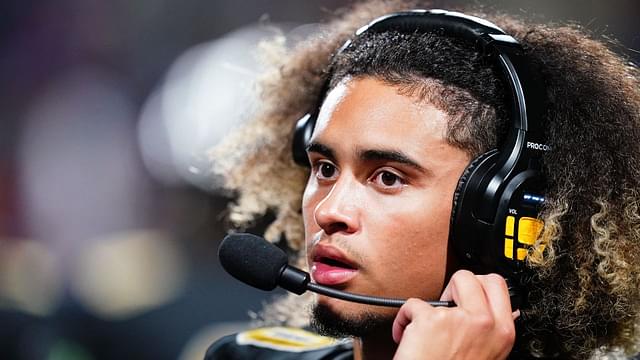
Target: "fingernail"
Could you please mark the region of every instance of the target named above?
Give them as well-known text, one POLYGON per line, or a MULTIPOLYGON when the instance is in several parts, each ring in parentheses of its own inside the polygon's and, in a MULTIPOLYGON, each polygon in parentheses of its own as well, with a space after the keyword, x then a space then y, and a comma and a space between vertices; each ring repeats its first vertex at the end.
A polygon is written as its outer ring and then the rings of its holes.
POLYGON ((513 312, 512 313, 512 319, 515 321, 520 315, 521 314, 519 309, 513 312))

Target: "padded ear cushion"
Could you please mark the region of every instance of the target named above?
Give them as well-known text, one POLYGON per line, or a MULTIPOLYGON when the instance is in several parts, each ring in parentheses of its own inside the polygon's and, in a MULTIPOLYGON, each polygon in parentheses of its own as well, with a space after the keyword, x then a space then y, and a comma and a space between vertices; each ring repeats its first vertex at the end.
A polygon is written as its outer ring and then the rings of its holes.
POLYGON ((292 142, 292 156, 295 163, 304 167, 310 167, 306 152, 306 148, 311 137, 315 123, 315 119, 314 114, 308 114, 297 120, 294 130, 292 142))
POLYGON ((451 221, 452 225, 454 221, 458 212, 459 200, 462 193, 466 188, 469 178, 474 172, 478 165, 484 162, 484 160, 498 153, 497 149, 493 149, 480 155, 473 159, 470 163, 465 169, 459 179, 456 189, 454 193, 452 207, 451 221))

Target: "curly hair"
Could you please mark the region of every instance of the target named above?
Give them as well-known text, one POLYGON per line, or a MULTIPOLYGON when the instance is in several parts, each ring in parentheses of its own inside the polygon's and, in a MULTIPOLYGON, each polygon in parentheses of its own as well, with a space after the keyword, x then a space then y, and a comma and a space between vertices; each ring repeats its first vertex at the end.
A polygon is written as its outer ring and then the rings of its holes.
MULTIPOLYGON (((494 22, 521 43, 533 66, 544 80, 547 98, 544 120, 547 140, 554 150, 545 155, 544 170, 547 180, 546 204, 541 216, 546 226, 528 255, 528 265, 537 275, 528 290, 531 306, 523 326, 524 340, 516 345, 531 353, 542 356, 558 355, 562 358, 581 359, 610 352, 634 353, 638 351, 638 322, 640 314, 640 100, 640 72, 636 66, 575 25, 537 25, 505 15, 490 15, 475 11, 470 13, 494 22)), ((427 6, 416 1, 371 1, 358 4, 326 24, 322 32, 287 51, 281 37, 267 45, 272 56, 270 69, 260 81, 261 106, 259 115, 211 152, 214 172, 225 178, 224 187, 237 192, 237 199, 231 206, 230 221, 242 228, 271 210, 275 216, 264 236, 271 241, 285 240, 295 257, 302 262, 304 238, 301 215, 301 199, 307 176, 307 170, 294 165, 290 152, 293 126, 297 119, 318 104, 323 85, 331 75, 333 84, 346 76, 373 76, 394 86, 404 93, 419 96, 449 114, 448 141, 474 156, 495 147, 506 124, 504 92, 495 70, 461 41, 434 36, 385 33, 362 37, 353 48, 335 59, 332 55, 356 29, 382 14, 427 6)), ((300 318, 280 316, 279 320, 299 323, 300 318)))

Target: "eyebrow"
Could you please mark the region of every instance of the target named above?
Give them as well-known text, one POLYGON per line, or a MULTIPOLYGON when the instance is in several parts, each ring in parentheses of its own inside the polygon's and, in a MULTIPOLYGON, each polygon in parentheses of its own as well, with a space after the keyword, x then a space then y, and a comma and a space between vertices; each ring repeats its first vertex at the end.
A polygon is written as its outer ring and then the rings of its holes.
POLYGON ((329 147, 321 143, 313 142, 306 147, 306 149, 307 153, 312 152, 318 153, 323 156, 333 161, 337 160, 336 159, 334 151, 329 147))
POLYGON ((402 152, 397 150, 383 150, 372 149, 368 150, 358 150, 358 157, 366 161, 383 161, 394 162, 410 166, 423 173, 429 172, 417 162, 402 152))
MULTIPOLYGON (((357 150, 357 157, 365 161, 382 161, 393 162, 407 165, 423 173, 428 173, 427 169, 422 166, 416 161, 412 159, 401 151, 395 150, 366 149, 368 150, 357 150)), ((333 149, 323 143, 313 142, 307 146, 306 151, 309 152, 314 152, 334 161, 336 160, 335 153, 333 149)))

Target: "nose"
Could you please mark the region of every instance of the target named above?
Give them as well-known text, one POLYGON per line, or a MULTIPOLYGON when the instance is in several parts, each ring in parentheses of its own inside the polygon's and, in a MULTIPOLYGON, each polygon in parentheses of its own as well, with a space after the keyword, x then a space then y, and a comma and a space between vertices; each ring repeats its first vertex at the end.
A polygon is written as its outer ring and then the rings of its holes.
POLYGON ((327 194, 317 205, 314 212, 315 221, 324 232, 329 235, 337 232, 354 233, 358 231, 360 226, 359 216, 358 185, 357 181, 343 176, 336 182, 327 194))

